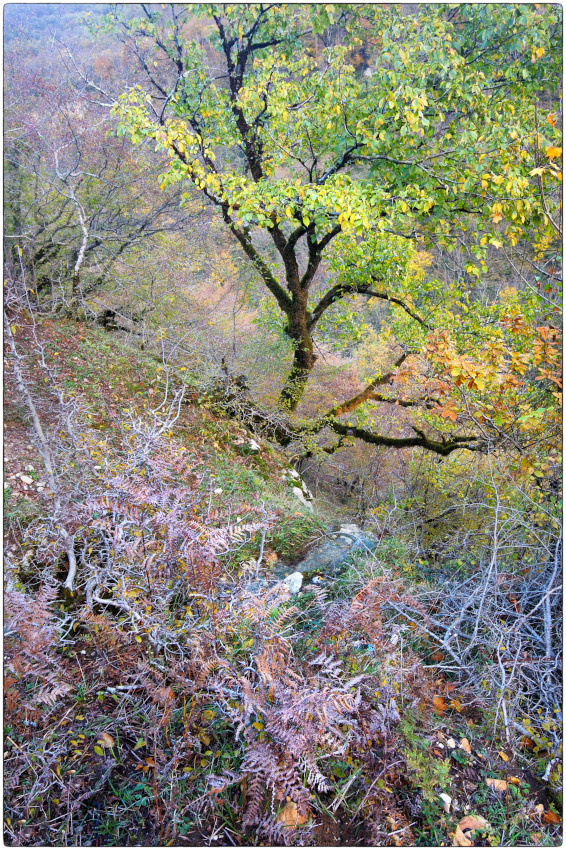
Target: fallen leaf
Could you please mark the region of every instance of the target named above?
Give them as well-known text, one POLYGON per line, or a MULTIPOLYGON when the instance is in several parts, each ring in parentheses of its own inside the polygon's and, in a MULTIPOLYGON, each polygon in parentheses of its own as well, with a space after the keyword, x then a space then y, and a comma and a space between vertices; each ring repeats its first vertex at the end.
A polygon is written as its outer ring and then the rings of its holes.
POLYGON ((531 833, 530 836, 531 843, 537 846, 539 845, 542 838, 542 834, 540 833, 531 833))
POLYGON ((544 807, 543 804, 537 804, 535 807, 535 812, 540 815, 542 815, 544 811, 544 807))
POLYGON ((503 761, 506 762, 509 760, 509 757, 502 751, 501 750, 498 754, 503 761))
POLYGON ((507 776, 507 781, 512 784, 518 786, 521 784, 521 780, 518 778, 514 776, 507 776))
POLYGON ((508 791, 508 782, 497 778, 487 777, 484 782, 490 787, 497 791, 508 791))
POLYGON ((468 839, 462 831, 458 825, 455 831, 451 837, 454 846, 463 847, 469 847, 473 846, 473 842, 468 839))
POLYGON ((465 817, 459 821, 458 826, 462 831, 466 830, 485 829, 489 829, 489 823, 481 816, 472 815, 465 817))
POLYGON ((301 824, 304 824, 307 820, 306 816, 299 815, 296 803, 291 801, 291 802, 286 803, 277 818, 278 822, 282 823, 284 827, 294 827, 301 824))
POLYGON ((467 738, 462 738, 460 742, 460 748, 462 749, 470 755, 472 751, 471 746, 467 738))
POLYGON ((551 824, 557 824, 561 823, 561 818, 554 812, 549 810, 545 812, 542 819, 546 823, 551 824))
POLYGON ((113 738, 110 734, 106 732, 102 732, 98 738, 97 743, 101 744, 104 748, 109 748, 113 747, 115 742, 113 738))
POLYGON ((156 702, 165 707, 172 701, 174 700, 175 696, 173 689, 170 687, 161 687, 156 689, 153 697, 153 701, 156 702))
POLYGON ((445 712, 447 708, 447 705, 443 697, 435 696, 432 701, 434 707, 437 712, 441 714, 445 712))

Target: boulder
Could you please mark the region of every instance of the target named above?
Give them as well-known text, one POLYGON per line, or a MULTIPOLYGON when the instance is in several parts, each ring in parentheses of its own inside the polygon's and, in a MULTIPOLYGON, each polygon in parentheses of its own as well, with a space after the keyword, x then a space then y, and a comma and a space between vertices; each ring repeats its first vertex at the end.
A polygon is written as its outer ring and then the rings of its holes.
POLYGON ((303 575, 300 571, 296 571, 289 575, 284 579, 284 583, 288 588, 291 594, 294 595, 298 593, 301 588, 303 581, 303 575))

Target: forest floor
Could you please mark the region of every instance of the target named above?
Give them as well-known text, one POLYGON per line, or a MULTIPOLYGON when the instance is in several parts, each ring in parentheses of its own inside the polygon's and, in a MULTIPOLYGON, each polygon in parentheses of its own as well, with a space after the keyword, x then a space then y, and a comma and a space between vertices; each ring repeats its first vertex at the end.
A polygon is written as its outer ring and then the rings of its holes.
MULTIPOLYGON (((205 685, 186 692, 182 677, 157 646, 101 604, 89 611, 79 566, 78 590, 63 592, 67 564, 59 557, 48 566, 45 519, 53 499, 23 404, 14 385, 10 356, 5 358, 4 507, 7 587, 4 696, 5 842, 15 846, 245 846, 272 843, 293 845, 560 846, 561 814, 537 767, 544 755, 529 738, 513 749, 493 729, 493 708, 433 666, 434 648, 415 635, 409 623, 381 615, 379 606, 412 590, 403 577, 402 558, 390 539, 382 539, 370 557, 353 556, 352 568, 327 581, 325 599, 310 584, 277 608, 295 618, 284 649, 299 672, 318 651, 329 651, 350 677, 364 674, 363 699, 373 717, 386 698, 391 709, 381 734, 368 733, 357 746, 323 755, 325 782, 312 789, 305 816, 299 816, 292 796, 271 795, 273 825, 264 833, 246 810, 247 779, 234 781, 227 790, 210 788, 210 774, 239 777, 247 748, 263 745, 268 729, 258 718, 240 739, 230 716, 224 716, 205 685), (360 632, 331 632, 329 611, 341 610, 360 624, 360 632), (352 618, 368 598, 375 606, 379 627, 352 618), (285 817, 294 805, 295 820, 285 817)), ((272 519, 268 528, 233 550, 215 575, 216 587, 234 593, 255 559, 266 588, 277 585, 270 568, 278 558, 292 563, 321 541, 336 516, 312 514, 293 496, 289 463, 281 452, 260 440, 256 450, 247 431, 203 403, 191 383, 170 436, 179 450, 190 454, 199 507, 217 522, 256 521, 258 507, 272 519)), ((42 421, 56 441, 61 426, 48 372, 38 366, 38 343, 68 402, 78 405, 80 427, 100 453, 92 475, 103 474, 106 461, 128 437, 123 425, 150 414, 163 392, 163 368, 157 359, 90 325, 44 318, 34 331, 24 316, 14 321, 15 338, 42 421)), ((238 631, 232 623, 224 635, 227 663, 248 671, 258 658, 257 635, 238 631)))

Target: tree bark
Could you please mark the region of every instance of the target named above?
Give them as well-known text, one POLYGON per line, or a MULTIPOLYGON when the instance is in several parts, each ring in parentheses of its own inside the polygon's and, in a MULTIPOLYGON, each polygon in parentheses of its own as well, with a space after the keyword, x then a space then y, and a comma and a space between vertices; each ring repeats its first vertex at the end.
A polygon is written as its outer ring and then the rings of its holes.
POLYGON ((287 334, 296 344, 292 367, 279 397, 279 407, 289 411, 294 411, 302 397, 307 381, 317 359, 314 350, 313 341, 308 328, 309 318, 307 307, 308 290, 293 297, 293 302, 288 314, 287 334))

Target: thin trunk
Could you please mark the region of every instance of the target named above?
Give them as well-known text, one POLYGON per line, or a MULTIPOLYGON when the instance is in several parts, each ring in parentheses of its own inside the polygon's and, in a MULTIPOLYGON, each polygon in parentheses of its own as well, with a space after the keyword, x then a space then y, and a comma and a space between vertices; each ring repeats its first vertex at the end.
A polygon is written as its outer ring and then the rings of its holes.
POLYGON ((82 240, 73 271, 71 302, 71 308, 74 315, 77 315, 79 305, 82 295, 80 283, 80 273, 85 257, 89 236, 89 232, 84 211, 74 192, 69 185, 69 192, 76 209, 82 233, 82 240))
POLYGON ((64 586, 72 592, 77 566, 74 551, 74 538, 67 530, 62 519, 63 509, 60 489, 56 475, 51 451, 36 408, 31 395, 27 387, 20 365, 20 358, 16 346, 10 323, 5 312, 4 321, 5 335, 9 344, 13 360, 13 367, 16 385, 28 410, 36 437, 36 443, 44 464, 48 482, 53 496, 53 520, 57 528, 68 559, 68 574, 64 586))

